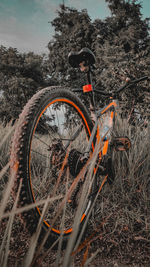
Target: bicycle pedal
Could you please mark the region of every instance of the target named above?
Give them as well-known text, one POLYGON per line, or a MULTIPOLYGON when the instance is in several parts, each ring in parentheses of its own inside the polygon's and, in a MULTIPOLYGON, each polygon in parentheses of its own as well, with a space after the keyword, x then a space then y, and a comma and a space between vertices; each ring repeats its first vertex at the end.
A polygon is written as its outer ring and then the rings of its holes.
POLYGON ((113 141, 113 146, 116 152, 117 151, 125 151, 129 150, 131 146, 131 142, 128 137, 115 137, 113 141))

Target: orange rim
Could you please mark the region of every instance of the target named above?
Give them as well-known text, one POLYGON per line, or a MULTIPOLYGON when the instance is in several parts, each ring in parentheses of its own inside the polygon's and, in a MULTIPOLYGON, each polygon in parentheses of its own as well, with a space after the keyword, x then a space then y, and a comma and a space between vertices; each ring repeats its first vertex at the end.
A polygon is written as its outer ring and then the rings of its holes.
MULTIPOLYGON (((33 131, 32 137, 33 139, 33 136, 37 127, 37 125, 41 117, 47 108, 53 104, 57 102, 62 102, 70 104, 70 106, 72 106, 77 110, 84 122, 88 131, 89 136, 91 135, 91 131, 90 130, 87 122, 82 112, 78 107, 76 104, 71 101, 67 99, 59 98, 61 99, 56 99, 49 103, 42 111, 39 116, 33 131)), ((31 150, 32 138, 31 140, 30 146, 29 163, 29 177, 30 187, 32 192, 32 196, 35 203, 36 202, 33 189, 32 187, 31 178, 31 150)), ((70 234, 71 233, 73 229, 72 228, 68 228, 70 229, 64 230, 65 235, 66 234, 70 234)), ((56 233, 58 234, 62 233, 60 231, 54 228, 51 229, 51 230, 56 233)), ((43 222, 49 229, 50 225, 46 220, 43 220, 43 222)), ((85 218, 86 216, 84 212, 83 214, 80 221, 81 223, 85 218)), ((39 208, 37 206, 36 209, 39 215, 41 216, 41 212, 39 208)), ((92 142, 92 148, 94 152, 94 145, 92 142)))

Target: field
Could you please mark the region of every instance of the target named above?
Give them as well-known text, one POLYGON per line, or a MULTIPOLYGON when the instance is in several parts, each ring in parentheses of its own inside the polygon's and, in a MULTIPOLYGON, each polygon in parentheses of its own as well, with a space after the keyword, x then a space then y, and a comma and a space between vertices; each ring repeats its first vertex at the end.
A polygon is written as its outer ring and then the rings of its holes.
MULTIPOLYGON (((150 266, 150 172, 149 133, 149 129, 143 125, 129 126, 127 120, 123 120, 119 119, 116 131, 116 135, 124 135, 130 138, 132 145, 131 149, 126 152, 118 152, 114 154, 115 176, 115 180, 112 185, 107 184, 97 197, 88 225, 87 232, 72 252, 73 240, 76 233, 70 239, 68 247, 61 252, 61 238, 57 251, 50 248, 46 250, 43 245, 37 245, 41 224, 39 226, 36 232, 31 237, 25 227, 20 215, 21 211, 18 207, 19 190, 14 199, 12 196, 13 179, 9 179, 9 155, 12 135, 14 129, 10 124, 5 127, 0 124, 0 222, 0 266, 65 266, 63 267, 77 266, 150 266)), ((90 163, 88 173, 88 180, 81 195, 77 212, 79 214, 82 208, 82 203, 89 190, 88 183, 92 182, 91 171, 92 167, 93 169, 95 157, 93 157, 90 163)), ((75 218, 75 228, 77 232, 78 223, 75 218)), ((45 199, 45 206, 47 204, 45 199)))

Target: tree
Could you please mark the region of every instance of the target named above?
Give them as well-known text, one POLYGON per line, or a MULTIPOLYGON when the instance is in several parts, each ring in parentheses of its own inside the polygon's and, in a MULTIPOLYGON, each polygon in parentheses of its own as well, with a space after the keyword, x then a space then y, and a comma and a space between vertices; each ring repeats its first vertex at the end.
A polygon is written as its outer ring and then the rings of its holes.
MULTIPOLYGON (((149 58, 150 46, 149 27, 147 19, 143 20, 140 10, 141 6, 137 1, 128 1, 122 0, 118 1, 114 0, 106 0, 112 13, 111 17, 106 19, 104 22, 100 22, 99 20, 95 21, 96 35, 100 37, 95 40, 94 47, 96 51, 98 59, 101 65, 101 69, 97 68, 97 78, 98 76, 97 84, 101 85, 104 89, 111 88, 112 91, 119 87, 121 81, 125 82, 126 76, 132 79, 147 75, 149 75, 149 58)), ((137 112, 144 117, 148 111, 148 102, 150 96, 148 90, 148 82, 139 84, 139 85, 124 93, 122 97, 122 103, 126 116, 133 118, 137 118, 136 114, 137 112)))
POLYGON ((58 12, 58 16, 52 21, 52 25, 55 29, 55 34, 52 40, 48 43, 49 53, 49 70, 53 78, 58 79, 59 84, 63 85, 63 84, 71 86, 79 85, 82 78, 80 74, 77 70, 71 69, 68 63, 68 53, 72 50, 79 50, 83 47, 91 47, 93 41, 92 39, 92 35, 94 28, 91 22, 91 20, 86 10, 78 11, 78 10, 61 5, 58 12))
MULTIPOLYGON (((79 51, 81 48, 86 47, 90 48, 96 55, 96 87, 104 90, 115 91, 125 80, 128 77, 132 79, 140 77, 149 74, 149 58, 150 46, 149 27, 147 19, 143 20, 140 11, 141 5, 134 0, 130 1, 120 0, 107 0, 112 15, 104 20, 96 19, 93 23, 91 20, 86 10, 78 11, 75 9, 69 8, 62 5, 58 11, 58 15, 52 22, 52 24, 55 29, 55 34, 48 46, 50 52, 49 55, 50 72, 53 77, 58 78, 58 82, 62 85, 64 84, 72 87, 84 84, 85 82, 82 75, 78 71, 71 68, 68 64, 67 56, 70 51, 73 50, 79 51)), ((135 112, 137 112, 143 116, 148 112, 147 107, 149 99, 148 84, 149 83, 145 82, 132 89, 132 91, 125 92, 122 97, 122 107, 127 117, 135 117, 135 112)), ((102 99, 103 103, 106 99, 102 99)))
POLYGON ((12 119, 16 119, 20 113, 22 109, 25 104, 34 93, 41 88, 46 86, 52 84, 52 80, 48 78, 48 74, 47 69, 43 56, 36 55, 32 52, 25 54, 20 53, 14 48, 7 48, 1 45, 0 50, 0 59, 1 57, 0 66, 0 88, 1 92, 0 101, 0 120, 6 123, 12 119))

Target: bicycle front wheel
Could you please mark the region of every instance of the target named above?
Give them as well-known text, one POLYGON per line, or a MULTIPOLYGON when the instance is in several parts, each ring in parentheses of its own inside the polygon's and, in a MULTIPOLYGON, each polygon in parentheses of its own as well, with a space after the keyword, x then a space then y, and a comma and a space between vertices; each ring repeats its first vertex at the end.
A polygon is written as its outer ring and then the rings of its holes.
MULTIPOLYGON (((42 231, 44 232, 50 229, 50 235, 49 242, 53 243, 61 233, 67 238, 71 233, 77 206, 72 204, 71 187, 75 179, 85 164, 81 159, 82 156, 86 150, 88 141, 92 130, 92 123, 85 107, 77 96, 65 89, 59 88, 48 87, 35 94, 25 107, 19 119, 13 139, 11 153, 11 163, 12 171, 15 176, 16 185, 19 184, 20 179, 22 179, 22 186, 20 196, 20 205, 24 206, 35 202, 36 206, 28 211, 23 213, 22 216, 30 232, 34 232, 38 224, 40 218, 42 218, 43 224, 42 231), (44 205, 46 198, 48 203, 44 205)), ((77 188, 73 187, 72 193, 78 200, 79 183, 77 183, 77 188)), ((80 223, 83 225, 86 215, 84 212, 80 219, 80 223)), ((14 194, 18 187, 15 186, 14 194)))

